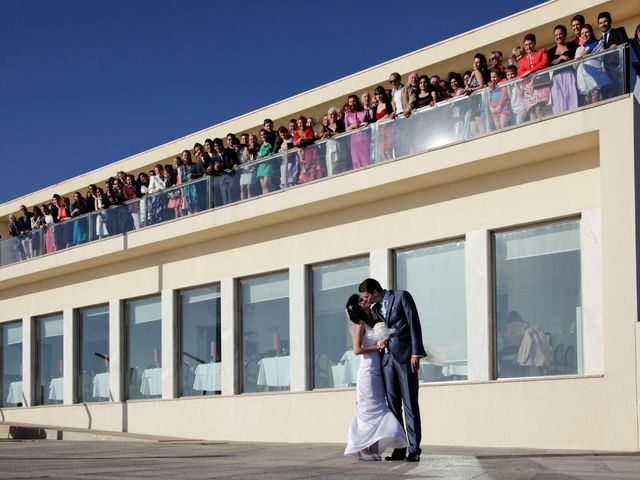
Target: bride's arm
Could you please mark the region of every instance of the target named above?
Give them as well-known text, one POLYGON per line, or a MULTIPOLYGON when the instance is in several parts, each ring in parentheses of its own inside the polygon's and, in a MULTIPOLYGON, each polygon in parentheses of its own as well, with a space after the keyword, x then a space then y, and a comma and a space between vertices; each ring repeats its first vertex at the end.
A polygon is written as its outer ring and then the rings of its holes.
POLYGON ((380 346, 380 344, 367 347, 363 347, 363 339, 365 328, 362 322, 355 326, 353 334, 353 351, 355 355, 361 355, 367 353, 372 353, 381 351, 384 346, 380 346))

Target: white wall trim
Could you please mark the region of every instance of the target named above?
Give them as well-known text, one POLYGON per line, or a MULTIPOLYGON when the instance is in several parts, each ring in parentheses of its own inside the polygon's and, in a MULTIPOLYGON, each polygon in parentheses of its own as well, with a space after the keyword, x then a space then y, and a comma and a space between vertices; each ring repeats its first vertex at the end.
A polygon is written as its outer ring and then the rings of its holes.
POLYGON ((468 381, 486 381, 490 379, 491 373, 491 365, 490 361, 492 325, 490 313, 490 290, 491 280, 489 264, 490 254, 488 230, 479 230, 466 233, 465 250, 465 288, 466 294, 468 381))
POLYGON ((161 293, 161 338, 162 380, 162 399, 169 399, 176 398, 177 377, 176 374, 177 339, 176 316, 176 300, 175 291, 171 289, 164 289, 161 293))
POLYGON ((307 268, 304 264, 290 266, 289 273, 289 310, 290 332, 290 390, 296 392, 307 390, 312 384, 309 366, 313 363, 309 346, 309 330, 310 326, 308 298, 309 294, 307 268))
POLYGON ((370 252, 370 276, 378 281, 384 289, 389 289, 393 287, 392 262, 392 252, 388 249, 381 249, 379 250, 374 250, 370 252))
POLYGON ((73 309, 64 309, 63 312, 63 404, 68 405, 76 404, 77 398, 76 389, 77 381, 75 370, 77 353, 75 348, 76 342, 76 336, 75 313, 73 309))
POLYGON ((109 379, 110 385, 111 401, 118 402, 122 401, 124 397, 124 393, 123 389, 124 385, 123 378, 121 371, 123 367, 124 354, 123 309, 123 303, 119 300, 111 300, 109 304, 109 379))
POLYGON ((236 297, 237 293, 236 284, 234 278, 226 278, 221 281, 221 362, 221 387, 223 395, 232 395, 240 392, 239 385, 239 373, 236 366, 236 357, 240 362, 240 340, 238 332, 239 328, 236 297))
MULTIPOLYGON (((604 374, 604 330, 603 307, 603 280, 602 257, 602 231, 601 208, 582 211, 581 216, 580 228, 581 262, 581 292, 582 314, 582 354, 578 356, 578 373, 587 375, 604 374), (579 368, 582 362, 582 369, 579 368)), ((580 347, 580 337, 577 343, 580 347)))
POLYGON ((35 321, 34 317, 28 316, 22 318, 22 332, 23 338, 22 361, 22 395, 24 407, 29 407, 34 405, 34 396, 35 390, 34 386, 35 380, 34 376, 36 367, 35 362, 35 351, 34 346, 35 340, 34 336, 35 330, 35 321))

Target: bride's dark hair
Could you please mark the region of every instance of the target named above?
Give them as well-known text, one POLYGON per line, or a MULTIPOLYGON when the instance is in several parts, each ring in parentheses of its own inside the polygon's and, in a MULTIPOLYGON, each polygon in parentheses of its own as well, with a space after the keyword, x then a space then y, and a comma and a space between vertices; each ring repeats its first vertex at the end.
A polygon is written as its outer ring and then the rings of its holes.
POLYGON ((360 297, 358 294, 352 294, 349 298, 345 307, 349 318, 354 324, 358 324, 362 322, 371 327, 372 327, 370 318, 365 310, 359 305, 360 297))

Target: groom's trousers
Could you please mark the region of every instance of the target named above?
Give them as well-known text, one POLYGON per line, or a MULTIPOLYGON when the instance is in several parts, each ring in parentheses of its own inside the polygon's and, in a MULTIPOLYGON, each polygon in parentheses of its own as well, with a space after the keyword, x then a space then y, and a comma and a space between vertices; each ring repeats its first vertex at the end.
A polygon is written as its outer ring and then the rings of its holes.
MULTIPOLYGON (((419 387, 418 372, 411 373, 411 362, 398 363, 386 348, 382 359, 383 375, 388 405, 391 411, 401 424, 405 426, 409 445, 409 453, 420 454, 421 430, 421 422, 418 401, 418 391, 419 387), (403 422, 402 408, 407 422, 403 422)), ((404 453, 404 448, 399 450, 404 453)))

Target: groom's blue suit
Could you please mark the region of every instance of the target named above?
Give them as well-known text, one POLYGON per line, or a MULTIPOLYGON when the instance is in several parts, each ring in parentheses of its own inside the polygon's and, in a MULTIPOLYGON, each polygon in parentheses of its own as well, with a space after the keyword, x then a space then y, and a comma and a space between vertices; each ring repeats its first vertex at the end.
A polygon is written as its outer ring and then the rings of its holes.
MULTIPOLYGON (((388 327, 395 330, 388 340, 388 345, 383 354, 382 361, 383 375, 389 408, 401 424, 403 424, 402 407, 404 407, 404 416, 406 420, 406 429, 409 445, 409 453, 420 454, 421 426, 418 398, 418 372, 411 372, 411 356, 426 357, 426 353, 423 345, 420 321, 415 303, 410 293, 405 291, 385 290, 383 297, 373 308, 374 315, 385 321, 388 327)), ((402 449, 394 453, 403 456, 406 451, 402 449)))

